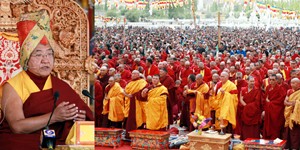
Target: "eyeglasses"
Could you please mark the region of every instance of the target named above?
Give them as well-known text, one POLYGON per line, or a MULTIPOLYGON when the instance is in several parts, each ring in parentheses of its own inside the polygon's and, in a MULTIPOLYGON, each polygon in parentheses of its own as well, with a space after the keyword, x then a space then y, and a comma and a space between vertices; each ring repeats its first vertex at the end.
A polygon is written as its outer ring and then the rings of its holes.
POLYGON ((271 81, 275 81, 277 79, 268 79, 271 81))
POLYGON ((54 56, 53 52, 50 52, 45 54, 39 53, 33 54, 30 56, 40 59, 44 58, 44 56, 47 58, 54 58, 54 56))

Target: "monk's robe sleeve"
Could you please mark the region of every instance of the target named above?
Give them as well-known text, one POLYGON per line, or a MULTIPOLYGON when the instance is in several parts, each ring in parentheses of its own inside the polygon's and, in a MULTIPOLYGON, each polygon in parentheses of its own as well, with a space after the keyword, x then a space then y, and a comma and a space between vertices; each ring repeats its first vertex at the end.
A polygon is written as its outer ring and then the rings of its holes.
MULTIPOLYGON (((299 125, 300 123, 300 100, 298 99, 295 104, 293 113, 291 114, 291 118, 292 122, 299 125)), ((300 93, 298 97, 299 99, 300 97, 300 93)))

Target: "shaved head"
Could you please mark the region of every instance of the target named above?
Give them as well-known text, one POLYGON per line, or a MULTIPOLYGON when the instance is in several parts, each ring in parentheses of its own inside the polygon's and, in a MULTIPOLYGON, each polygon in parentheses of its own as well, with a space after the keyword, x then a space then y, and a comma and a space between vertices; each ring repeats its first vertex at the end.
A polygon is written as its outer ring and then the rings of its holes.
POLYGON ((300 79, 298 78, 294 78, 290 81, 296 83, 300 84, 298 83, 300 83, 300 79))
POLYGON ((222 71, 221 76, 224 76, 229 77, 229 74, 227 72, 223 72, 222 71))
POLYGON ((196 79, 203 79, 203 78, 202 74, 197 74, 196 77, 196 79))
POLYGON ((138 75, 141 73, 137 70, 133 70, 132 73, 132 79, 135 80, 139 78, 141 77, 138 75))
POLYGON ((299 78, 293 78, 291 81, 291 86, 293 90, 298 90, 300 86, 300 82, 299 78))

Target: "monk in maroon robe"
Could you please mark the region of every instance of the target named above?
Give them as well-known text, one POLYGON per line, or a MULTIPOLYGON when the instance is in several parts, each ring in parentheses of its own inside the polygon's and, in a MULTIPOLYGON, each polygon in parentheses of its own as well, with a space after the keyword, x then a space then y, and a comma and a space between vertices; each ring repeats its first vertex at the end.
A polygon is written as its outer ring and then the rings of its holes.
MULTIPOLYGON (((102 66, 99 71, 98 80, 99 80, 102 87, 103 92, 102 93, 104 98, 105 88, 108 84, 109 75, 108 74, 108 68, 106 66, 102 66)), ((100 127, 108 127, 108 115, 103 115, 102 112, 103 108, 98 109, 100 110, 94 110, 96 111, 100 111, 97 113, 101 113, 100 114, 99 118, 96 118, 96 120, 100 120, 101 124, 100 123, 100 127)), ((100 101, 95 101, 95 106, 96 105, 101 106, 103 106, 103 99, 100 101), (98 102, 102 104, 97 104, 96 103, 98 103, 98 102)))
MULTIPOLYGON (((241 72, 237 72, 236 75, 236 80, 234 80, 235 85, 237 86, 238 94, 238 99, 240 99, 240 97, 239 96, 241 91, 243 87, 247 87, 248 85, 247 80, 244 80, 243 78, 243 74, 241 72)), ((237 108, 236 123, 236 127, 234 133, 240 135, 241 133, 241 125, 240 127, 241 121, 241 112, 242 108, 241 108, 242 106, 240 102, 239 100, 237 108)))
POLYGON ((99 127, 101 126, 101 122, 100 118, 103 108, 103 100, 104 96, 102 87, 99 80, 96 80, 94 84, 95 88, 94 86, 95 96, 95 103, 94 110, 98 110, 99 111, 95 111, 95 127, 99 127))
POLYGON ((266 89, 265 98, 263 101, 263 107, 264 111, 262 114, 264 117, 264 119, 263 138, 268 139, 273 139, 280 138, 284 125, 284 101, 286 94, 282 88, 276 83, 276 75, 274 74, 269 77, 270 81, 270 83, 267 87, 266 89))
POLYGON ((240 122, 241 129, 241 140, 244 140, 248 138, 260 138, 260 129, 261 111, 260 107, 261 97, 261 90, 253 85, 255 84, 255 80, 254 78, 250 76, 248 80, 248 87, 243 87, 241 91, 240 102, 242 106, 240 111, 241 115, 241 124, 240 122))
MULTIPOLYGON (((191 115, 190 108, 190 99, 195 98, 195 94, 187 94, 185 91, 183 94, 185 98, 184 99, 183 105, 182 106, 182 110, 180 118, 180 125, 181 127, 184 126, 188 128, 189 128, 190 131, 192 127, 192 124, 190 122, 190 113, 191 115)), ((192 90, 196 89, 196 76, 194 74, 190 74, 192 75, 189 75, 188 80, 189 84, 185 86, 185 88, 184 90, 188 89, 192 89, 192 90)))
POLYGON ((161 70, 160 68, 160 81, 162 84, 163 85, 168 89, 169 96, 167 104, 168 115, 168 119, 169 125, 172 124, 173 124, 173 110, 172 112, 174 105, 176 105, 177 104, 175 92, 175 84, 174 80, 170 77, 170 74, 169 76, 166 68, 162 68, 161 70))

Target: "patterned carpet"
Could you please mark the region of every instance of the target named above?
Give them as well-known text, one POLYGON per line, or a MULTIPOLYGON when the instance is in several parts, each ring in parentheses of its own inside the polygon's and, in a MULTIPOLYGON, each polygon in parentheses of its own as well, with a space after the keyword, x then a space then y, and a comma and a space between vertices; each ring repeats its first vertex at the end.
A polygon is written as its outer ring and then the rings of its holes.
POLYGON ((127 142, 123 141, 123 143, 121 147, 118 147, 115 149, 112 147, 106 147, 96 146, 95 149, 96 150, 131 150, 130 142, 127 142))

